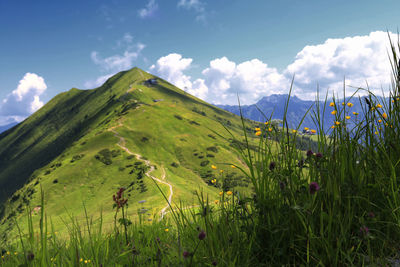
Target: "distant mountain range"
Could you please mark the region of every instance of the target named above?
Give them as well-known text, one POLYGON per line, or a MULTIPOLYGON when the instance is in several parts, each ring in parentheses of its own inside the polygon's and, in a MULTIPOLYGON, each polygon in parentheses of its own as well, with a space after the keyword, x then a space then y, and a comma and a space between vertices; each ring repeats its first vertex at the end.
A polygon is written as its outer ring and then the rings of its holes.
POLYGON ((13 123, 12 123, 0 126, 0 133, 1 133, 13 127, 19 123, 15 122, 13 123))
MULTIPOLYGON (((244 117, 255 121, 264 122, 271 117, 271 119, 283 119, 284 113, 285 103, 288 99, 288 94, 274 94, 262 98, 255 104, 241 106, 241 110, 244 117)), ((296 96, 291 96, 290 98, 287 116, 289 127, 296 128, 301 122, 304 115, 310 107, 312 107, 302 123, 301 127, 317 128, 312 118, 317 105, 315 101, 306 100, 302 100, 296 96)), ((320 101, 319 104, 322 121, 326 130, 331 126, 334 120, 334 115, 331 115, 332 107, 329 107, 330 99, 326 105, 324 114, 323 115, 324 102, 320 101)), ((362 107, 358 98, 355 98, 350 101, 354 106, 347 108, 349 114, 352 118, 350 120, 350 124, 354 118, 352 112, 358 112, 360 117, 362 113, 362 107)), ((240 116, 240 109, 238 105, 216 105, 225 110, 233 113, 240 116)), ((343 100, 338 100, 338 104, 343 102, 343 100)))

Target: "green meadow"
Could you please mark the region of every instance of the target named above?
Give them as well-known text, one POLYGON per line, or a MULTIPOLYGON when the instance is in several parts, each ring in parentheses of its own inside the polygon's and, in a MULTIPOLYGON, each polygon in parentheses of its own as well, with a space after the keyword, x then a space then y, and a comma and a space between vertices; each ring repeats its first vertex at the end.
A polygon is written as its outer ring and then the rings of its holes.
MULTIPOLYGON (((285 115, 280 125, 273 125, 268 115, 263 123, 252 122, 205 103, 168 83, 137 68, 117 74, 100 87, 86 91, 73 89, 58 96, 21 124, 0 135, 1 154, 13 164, 0 166, 0 181, 2 185, 9 184, 7 200, 3 200, 1 230, 0 266, 305 266, 395 266, 400 263, 400 194, 399 187, 400 165, 400 64, 398 54, 399 45, 392 45, 393 82, 388 101, 383 102, 366 88, 359 88, 368 96, 347 98, 345 104, 336 98, 331 102, 326 99, 324 110, 333 114, 331 129, 322 129, 318 107, 309 110, 317 125, 309 125, 317 134, 305 140, 300 134, 302 129, 288 129, 285 115), (348 116, 354 116, 350 107, 359 100, 364 108, 361 118, 353 128, 347 127, 348 116), (24 173, 29 167, 33 174, 24 173), (147 82, 155 77, 156 83, 147 82)), ((285 109, 290 105, 289 96, 285 109)))

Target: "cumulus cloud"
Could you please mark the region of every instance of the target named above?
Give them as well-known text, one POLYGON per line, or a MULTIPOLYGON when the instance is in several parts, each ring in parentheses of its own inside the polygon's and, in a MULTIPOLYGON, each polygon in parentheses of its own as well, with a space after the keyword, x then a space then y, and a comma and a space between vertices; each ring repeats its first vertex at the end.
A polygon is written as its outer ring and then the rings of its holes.
POLYGON ((109 74, 101 76, 96 79, 87 81, 84 84, 84 88, 86 88, 91 89, 96 88, 100 86, 106 82, 106 80, 113 76, 113 74, 109 74))
POLYGON ((47 86, 43 78, 34 73, 26 73, 23 78, 19 82, 17 88, 11 92, 8 96, 1 101, 0 106, 0 124, 6 124, 15 121, 19 122, 43 106, 43 102, 40 100, 40 96, 44 93, 47 88, 47 86))
POLYGON ((145 8, 143 8, 138 11, 138 15, 139 17, 144 19, 145 18, 152 17, 154 15, 158 8, 158 5, 155 0, 149 0, 145 8))
POLYGON ((156 63, 152 65, 149 69, 149 71, 173 84, 179 88, 183 89, 191 94, 203 99, 207 96, 208 90, 203 79, 197 79, 193 82, 191 81, 191 77, 184 74, 184 71, 189 69, 193 60, 190 58, 183 58, 181 54, 174 53, 169 54, 169 55, 159 58, 156 63))
MULTIPOLYGON (((322 44, 306 46, 296 55, 294 62, 287 66, 284 74, 287 76, 295 73, 295 86, 308 98, 315 94, 315 90, 317 82, 323 89, 330 88, 339 93, 345 76, 346 84, 358 87, 365 87, 367 82, 374 92, 379 94, 381 90, 381 86, 388 89, 391 71, 387 52, 389 47, 388 36, 386 32, 376 31, 364 36, 360 36, 332 39, 328 39, 322 44)), ((391 34, 392 39, 397 40, 397 35, 391 34)), ((355 90, 349 87, 348 92, 350 93, 355 90)))
MULTIPOLYGON (((323 96, 328 89, 342 98, 344 78, 346 82, 346 94, 350 96, 356 89, 352 87, 361 87, 366 88, 366 82, 373 94, 382 95, 382 87, 386 93, 390 86, 391 69, 388 56, 390 46, 386 32, 376 31, 364 36, 356 36, 343 38, 327 39, 323 44, 305 46, 296 56, 293 61, 281 72, 258 59, 254 59, 238 63, 230 60, 226 57, 217 58, 210 61, 209 66, 201 72, 201 77, 194 81, 185 73, 190 67, 193 61, 191 58, 184 58, 178 54, 171 54, 161 58, 149 70, 181 88, 209 102, 217 104, 237 104, 237 93, 243 104, 250 104, 254 103, 264 96, 275 94, 288 94, 292 77, 295 76, 293 93, 303 99, 315 100, 317 83, 323 96)), ((181 0, 182 5, 194 5, 198 1, 181 0)), ((390 33, 392 40, 397 40, 397 34, 390 33)), ((361 94, 366 92, 360 90, 361 94)))

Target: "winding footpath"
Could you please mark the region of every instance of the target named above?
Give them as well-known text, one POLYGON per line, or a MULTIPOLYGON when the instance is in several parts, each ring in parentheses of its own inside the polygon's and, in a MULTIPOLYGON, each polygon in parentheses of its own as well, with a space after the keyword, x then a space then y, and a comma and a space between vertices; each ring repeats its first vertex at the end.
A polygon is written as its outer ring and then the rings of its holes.
POLYGON ((144 174, 150 178, 158 182, 166 185, 169 186, 170 192, 167 205, 159 212, 162 220, 167 212, 166 211, 170 206, 172 201, 173 193, 173 188, 171 184, 162 180, 165 180, 166 173, 164 168, 162 166, 161 168, 162 172, 162 176, 161 179, 159 179, 151 175, 150 173, 155 170, 154 166, 150 164, 150 161, 145 159, 140 155, 132 152, 125 146, 126 144, 125 138, 119 135, 119 133, 114 129, 123 126, 123 125, 120 121, 119 125, 109 128, 109 131, 113 132, 115 137, 119 138, 119 142, 116 144, 129 154, 134 156, 139 159, 145 162, 146 165, 150 167, 150 169, 144 174))

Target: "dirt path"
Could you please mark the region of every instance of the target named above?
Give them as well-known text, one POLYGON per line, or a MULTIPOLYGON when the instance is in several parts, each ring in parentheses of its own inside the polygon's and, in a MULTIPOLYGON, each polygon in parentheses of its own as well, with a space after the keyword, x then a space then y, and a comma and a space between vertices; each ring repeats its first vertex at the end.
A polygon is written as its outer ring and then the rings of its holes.
POLYGON ((166 185, 169 186, 170 192, 168 199, 168 203, 167 204, 160 212, 161 219, 163 219, 166 213, 166 211, 170 206, 172 201, 173 193, 173 188, 171 184, 165 181, 166 173, 164 167, 161 167, 162 172, 162 176, 160 180, 149 173, 154 171, 155 167, 151 165, 149 160, 143 159, 141 155, 136 153, 131 152, 126 146, 126 142, 124 137, 120 136, 118 132, 114 129, 123 126, 123 125, 120 121, 119 125, 109 128, 109 131, 113 132, 115 137, 119 138, 119 142, 116 144, 129 154, 134 156, 139 159, 145 162, 146 165, 150 167, 150 169, 144 174, 150 178, 158 182, 166 185))

